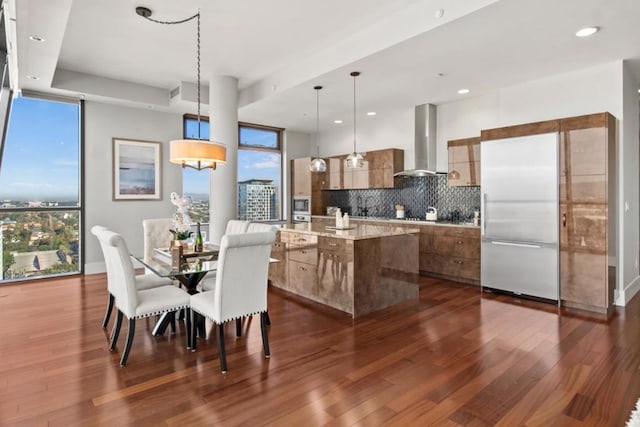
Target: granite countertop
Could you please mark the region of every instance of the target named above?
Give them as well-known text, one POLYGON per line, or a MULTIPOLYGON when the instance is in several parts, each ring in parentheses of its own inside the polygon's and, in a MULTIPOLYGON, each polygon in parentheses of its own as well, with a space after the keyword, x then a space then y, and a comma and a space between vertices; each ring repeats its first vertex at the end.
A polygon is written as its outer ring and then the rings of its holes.
POLYGON ((419 233, 419 228, 409 228, 405 226, 400 227, 392 224, 386 225, 380 225, 357 223, 350 223, 350 229, 339 230, 330 228, 334 223, 329 220, 329 216, 325 218, 319 218, 308 223, 295 223, 284 224, 280 226, 280 232, 297 232, 305 234, 327 237, 340 238, 348 240, 358 240, 419 233))
MULTIPOLYGON (((363 222, 387 222, 391 225, 396 224, 418 226, 442 226, 457 227, 480 228, 472 223, 444 221, 444 220, 437 221, 415 220, 407 220, 382 217, 358 217, 350 216, 350 221, 363 222)), ((332 220, 335 218, 331 216, 314 215, 311 219, 332 220)))

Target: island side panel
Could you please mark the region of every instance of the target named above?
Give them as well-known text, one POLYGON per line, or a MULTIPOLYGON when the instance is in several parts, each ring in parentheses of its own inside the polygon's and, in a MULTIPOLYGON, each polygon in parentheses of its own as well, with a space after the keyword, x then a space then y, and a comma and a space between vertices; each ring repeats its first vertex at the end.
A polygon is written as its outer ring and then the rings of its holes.
POLYGON ((408 234, 395 236, 387 236, 379 238, 358 240, 354 242, 354 309, 353 316, 356 317, 394 305, 405 301, 418 300, 419 286, 419 239, 417 235, 408 234))

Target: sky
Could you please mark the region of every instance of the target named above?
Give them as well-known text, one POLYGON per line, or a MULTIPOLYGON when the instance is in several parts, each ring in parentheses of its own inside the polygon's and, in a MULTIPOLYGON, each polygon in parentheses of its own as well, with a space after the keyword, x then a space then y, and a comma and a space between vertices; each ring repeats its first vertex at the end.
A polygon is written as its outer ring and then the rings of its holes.
POLYGON ((10 119, 0 171, 0 200, 56 200, 61 201, 78 200, 79 188, 79 104, 45 101, 32 98, 20 97, 14 100, 10 114, 10 119))

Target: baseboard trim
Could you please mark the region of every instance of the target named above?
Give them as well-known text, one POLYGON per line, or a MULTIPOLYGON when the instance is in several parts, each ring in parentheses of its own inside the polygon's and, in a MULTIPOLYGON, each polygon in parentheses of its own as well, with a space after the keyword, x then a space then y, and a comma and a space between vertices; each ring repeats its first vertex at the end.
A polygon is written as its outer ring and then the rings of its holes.
POLYGON ((615 294, 615 300, 614 304, 618 306, 625 306, 640 290, 640 276, 637 276, 634 280, 621 291, 616 289, 615 294))
POLYGON ((106 265, 104 261, 100 261, 102 262, 96 262, 86 263, 84 266, 84 274, 92 274, 105 273, 106 271, 106 265))

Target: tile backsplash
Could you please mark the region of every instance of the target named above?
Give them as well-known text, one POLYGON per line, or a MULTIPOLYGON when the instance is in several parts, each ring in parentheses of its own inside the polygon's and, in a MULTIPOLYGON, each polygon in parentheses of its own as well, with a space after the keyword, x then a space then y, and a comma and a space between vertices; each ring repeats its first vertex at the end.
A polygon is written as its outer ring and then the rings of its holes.
POLYGON ((438 212, 438 219, 445 220, 449 219, 453 220, 472 219, 474 210, 480 210, 480 187, 448 187, 446 174, 440 174, 429 177, 395 177, 396 188, 388 189, 340 190, 323 191, 324 206, 337 206, 353 215, 363 215, 366 207, 368 216, 395 218, 396 213, 395 204, 405 205, 405 217, 417 217, 424 218, 428 207, 434 206, 438 212))

